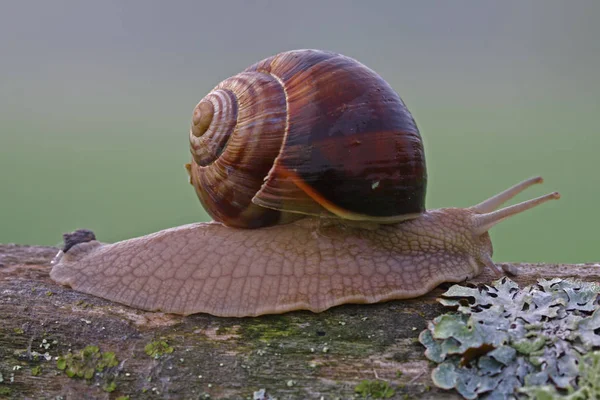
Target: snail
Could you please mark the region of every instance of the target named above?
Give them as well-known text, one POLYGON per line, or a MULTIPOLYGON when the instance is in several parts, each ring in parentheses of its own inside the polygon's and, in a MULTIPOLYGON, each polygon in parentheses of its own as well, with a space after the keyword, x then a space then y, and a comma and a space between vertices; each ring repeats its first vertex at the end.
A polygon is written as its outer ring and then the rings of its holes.
POLYGON ((420 297, 444 282, 461 282, 479 275, 485 267, 502 274, 491 258, 493 250, 488 230, 504 219, 561 196, 556 192, 501 209, 498 207, 532 185, 543 182, 541 176, 528 179, 472 207, 425 210, 427 174, 422 139, 414 119, 397 93, 374 71, 354 59, 337 53, 312 49, 287 51, 267 58, 216 85, 194 108, 189 136, 191 160, 185 168, 202 205, 214 220, 180 226, 110 244, 100 243, 91 231, 81 230, 65 235, 65 245, 53 262, 51 279, 79 291, 144 310, 187 315, 196 313, 240 317, 282 313, 301 309, 319 312, 343 303, 371 303, 420 297))

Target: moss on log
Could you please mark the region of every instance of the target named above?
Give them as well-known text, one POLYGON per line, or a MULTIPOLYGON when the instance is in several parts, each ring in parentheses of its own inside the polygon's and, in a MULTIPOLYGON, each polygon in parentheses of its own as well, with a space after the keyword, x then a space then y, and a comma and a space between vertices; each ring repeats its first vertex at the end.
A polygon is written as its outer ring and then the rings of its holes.
MULTIPOLYGON (((50 263, 58 248, 0 244, 0 398, 60 398, 121 399, 165 398, 170 399, 252 399, 256 398, 299 399, 348 399, 385 393, 377 388, 390 387, 395 394, 389 398, 460 399, 456 392, 437 389, 430 380, 431 365, 424 356, 424 348, 416 339, 429 320, 446 311, 435 299, 447 286, 441 286, 428 295, 417 299, 370 305, 345 305, 317 314, 305 311, 254 318, 219 318, 206 315, 178 316, 140 311, 76 292, 56 284, 49 279, 50 263), (361 384, 364 380, 379 382, 378 385, 361 384)), ((600 264, 561 265, 557 264, 517 264, 520 274, 511 278, 520 285, 529 285, 541 277, 576 277, 586 280, 600 281, 600 264)), ((490 282, 494 277, 485 273, 473 282, 490 282)))

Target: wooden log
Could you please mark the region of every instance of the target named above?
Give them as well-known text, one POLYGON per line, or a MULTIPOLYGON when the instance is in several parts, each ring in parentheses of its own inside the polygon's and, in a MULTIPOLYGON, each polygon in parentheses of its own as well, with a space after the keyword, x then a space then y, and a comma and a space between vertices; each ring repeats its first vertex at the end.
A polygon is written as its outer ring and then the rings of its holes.
MULTIPOLYGON (((435 299, 450 285, 443 285, 427 295, 417 299, 370 305, 343 305, 319 314, 300 312, 254 318, 219 318, 208 315, 179 316, 141 311, 79 293, 56 284, 49 278, 50 263, 58 248, 0 244, 0 398, 58 398, 115 399, 119 398, 212 399, 343 399, 360 398, 369 391, 355 392, 368 385, 358 386, 365 380, 386 384, 394 390, 393 398, 459 399, 457 392, 440 390, 432 384, 430 376, 432 366, 424 356, 424 348, 417 339, 427 322, 446 310, 435 299), (87 367, 91 379, 80 378, 75 375, 87 367), (87 345, 87 349, 85 361, 77 362, 87 345), (119 364, 112 367, 111 351, 119 364)), ((515 264, 521 273, 511 278, 521 286, 533 283, 539 278, 570 277, 600 281, 600 264, 515 264)), ((485 272, 472 282, 491 282, 495 277, 485 272)))

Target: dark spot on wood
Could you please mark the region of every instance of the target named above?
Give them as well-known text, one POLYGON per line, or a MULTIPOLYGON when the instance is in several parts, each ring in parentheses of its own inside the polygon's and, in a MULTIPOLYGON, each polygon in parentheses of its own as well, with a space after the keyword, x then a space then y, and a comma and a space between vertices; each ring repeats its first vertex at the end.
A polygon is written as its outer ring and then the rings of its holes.
POLYGON ((74 246, 78 244, 92 241, 96 239, 95 234, 90 230, 84 229, 80 229, 73 232, 63 234, 64 245, 62 250, 65 253, 74 246))

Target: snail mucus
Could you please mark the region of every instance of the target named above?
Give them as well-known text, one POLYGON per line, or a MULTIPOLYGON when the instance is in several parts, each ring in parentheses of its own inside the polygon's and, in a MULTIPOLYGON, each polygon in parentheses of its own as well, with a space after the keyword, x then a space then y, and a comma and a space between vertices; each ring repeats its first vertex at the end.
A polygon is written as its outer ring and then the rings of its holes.
POLYGON ((212 221, 181 226, 110 244, 99 242, 89 230, 65 234, 65 245, 54 261, 50 278, 75 290, 141 309, 186 315, 196 313, 240 317, 279 313, 302 309, 317 312, 345 303, 371 303, 422 296, 443 282, 461 282, 479 275, 486 266, 501 275, 502 271, 492 262, 492 245, 488 230, 504 219, 560 196, 556 192, 501 209, 501 205, 542 179, 538 176, 524 181, 472 207, 425 210, 427 174, 423 144, 416 123, 398 94, 375 72, 354 59, 334 52, 308 49, 283 52, 267 58, 218 84, 194 107, 189 137, 192 160, 186 166, 190 181, 212 221))

